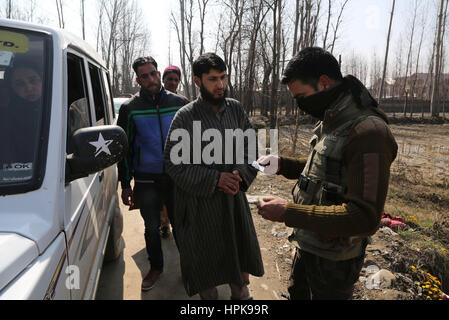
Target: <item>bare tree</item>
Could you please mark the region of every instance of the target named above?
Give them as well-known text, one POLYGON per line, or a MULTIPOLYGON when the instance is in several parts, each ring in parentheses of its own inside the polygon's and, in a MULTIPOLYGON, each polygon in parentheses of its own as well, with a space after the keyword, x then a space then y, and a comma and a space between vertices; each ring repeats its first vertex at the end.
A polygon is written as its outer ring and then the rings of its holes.
POLYGON ((85 0, 81 0, 81 15, 82 31, 83 38, 84 40, 86 39, 85 36, 85 0))
POLYGON ((264 22, 265 18, 269 11, 269 7, 267 7, 263 1, 252 0, 250 10, 250 16, 251 18, 250 22, 251 26, 249 37, 249 46, 247 60, 246 64, 244 89, 245 93, 243 100, 243 104, 247 109, 248 112, 253 110, 254 93, 254 87, 256 80, 255 73, 257 53, 256 51, 257 41, 262 24, 264 22))
POLYGON ((179 0, 179 7, 180 11, 179 15, 180 25, 178 24, 178 20, 173 12, 171 14, 171 20, 172 24, 175 28, 178 40, 179 46, 179 53, 180 57, 181 67, 183 71, 183 78, 184 78, 183 82, 184 92, 187 97, 191 98, 190 89, 190 83, 188 79, 186 64, 186 51, 185 46, 186 48, 185 33, 185 0, 179 0))
POLYGON ((298 7, 297 8, 300 12, 300 19, 294 22, 299 24, 299 28, 300 32, 298 41, 296 43, 296 52, 297 52, 306 47, 314 46, 316 43, 319 24, 319 20, 321 9, 321 0, 302 0, 302 3, 297 2, 298 7))
POLYGON ((413 107, 415 96, 416 85, 418 77, 420 61, 421 52, 424 39, 425 30, 426 30, 427 11, 426 9, 422 15, 420 23, 421 25, 421 32, 416 61, 415 77, 414 77, 411 88, 411 96, 410 117, 413 117, 413 111, 414 113, 413 107))
MULTIPOLYGON (((395 60, 393 64, 394 64, 394 66, 392 74, 393 82, 394 80, 393 87, 393 93, 392 97, 395 98, 401 98, 401 89, 400 91, 401 83, 401 78, 403 74, 404 64, 404 43, 402 35, 400 35, 398 40, 397 40, 395 60)), ((385 98, 386 94, 385 95, 385 90, 384 90, 382 98, 385 98)))
MULTIPOLYGON (((321 6, 321 0, 296 0, 294 27, 293 50, 293 55, 306 47, 314 46, 316 44, 320 18, 321 6)), ((295 127, 292 136, 292 152, 296 153, 297 142, 299 131, 300 119, 301 113, 296 111, 295 127)), ((331 21, 332 13, 332 6, 330 1, 328 1, 328 16, 325 34, 323 41, 323 47, 325 48, 331 21)), ((293 101, 290 102, 292 105, 293 101)))
MULTIPOLYGON (((446 28, 448 19, 448 8, 449 0, 446 0, 446 3, 444 11, 444 16, 442 25, 441 40, 440 56, 441 58, 440 68, 439 75, 440 73, 439 82, 440 92, 446 92, 445 87, 444 70, 446 62, 445 51, 445 44, 446 42, 444 41, 446 33, 446 28)), ((445 117, 445 106, 446 98, 444 94, 441 100, 442 100, 442 107, 443 117, 445 117)))
POLYGON ((323 49, 327 49, 327 40, 329 32, 332 15, 332 4, 331 0, 328 0, 328 11, 326 27, 323 39, 323 49))
MULTIPOLYGON (((174 12, 171 13, 171 20, 172 24, 175 28, 178 40, 181 65, 183 72, 183 85, 186 96, 191 100, 196 99, 196 88, 194 82, 190 81, 192 72, 191 68, 194 60, 195 46, 193 25, 194 13, 194 0, 179 0, 179 22, 174 12)), ((205 7, 203 9, 205 13, 205 7)))
MULTIPOLYGON (((442 59, 441 68, 440 74, 442 75, 446 74, 444 72, 446 66, 447 58, 445 55, 446 51, 445 52, 446 47, 443 45, 447 44, 447 41, 444 41, 446 33, 446 26, 447 28, 449 23, 448 18, 449 14, 448 9, 449 1, 446 1, 446 5, 445 9, 443 27, 442 35, 441 52, 442 59)), ((440 79, 442 87, 442 92, 446 93, 443 97, 442 105, 442 109, 443 117, 445 117, 445 107, 448 95, 447 94, 448 90, 446 86, 447 82, 443 75, 443 77, 444 78, 440 79)))
POLYGON ((99 12, 99 16, 97 28, 96 50, 98 52, 99 52, 102 45, 103 38, 103 34, 102 30, 103 26, 103 17, 104 11, 103 9, 105 0, 99 0, 97 3, 98 10, 99 12))
POLYGON ((298 35, 300 23, 300 0, 296 0, 295 15, 294 26, 293 45, 293 51, 292 55, 295 56, 295 53, 296 55, 298 44, 297 46, 298 39, 298 35))
POLYGON ((333 53, 335 48, 335 44, 338 38, 338 31, 342 21, 344 10, 349 0, 344 0, 340 8, 339 14, 335 23, 335 25, 333 25, 333 40, 331 46, 330 44, 330 49, 331 53, 333 53))
POLYGON ((345 74, 350 74, 357 78, 363 83, 367 84, 368 70, 368 64, 362 56, 358 55, 353 51, 345 63, 342 64, 342 70, 343 70, 345 74))
POLYGON ((378 92, 380 85, 379 79, 381 78, 382 72, 381 62, 379 58, 377 56, 376 52, 374 51, 371 59, 370 74, 370 81, 372 85, 373 83, 373 88, 372 88, 374 92, 378 92))
POLYGON ((432 116, 439 116, 439 88, 441 57, 442 36, 443 24, 443 12, 446 0, 441 0, 439 11, 438 20, 438 24, 436 38, 436 45, 435 68, 435 74, 433 80, 431 100, 430 108, 432 116))
POLYGON ((204 52, 204 27, 206 14, 206 10, 209 0, 198 0, 198 5, 200 13, 200 46, 199 55, 203 54, 204 52))
POLYGON ((7 13, 6 15, 8 19, 11 19, 12 17, 13 8, 12 4, 12 0, 8 0, 7 7, 7 13))
POLYGON ((263 72, 262 81, 261 104, 261 114, 267 117, 270 103, 269 104, 270 93, 269 82, 273 67, 271 61, 268 50, 268 48, 272 47, 273 45, 269 36, 269 32, 272 30, 268 30, 268 23, 264 22, 261 29, 259 41, 259 46, 262 59, 262 68, 263 72))
POLYGON ((142 12, 139 8, 136 0, 133 0, 128 2, 124 10, 119 29, 120 30, 119 39, 123 44, 120 48, 119 53, 119 65, 121 65, 121 74, 120 92, 125 93, 132 93, 134 81, 133 72, 131 66, 134 60, 138 57, 144 55, 148 47, 149 38, 150 34, 144 23, 145 20, 142 12))
MULTIPOLYGON (((194 55, 195 47, 193 37, 193 30, 194 8, 194 1, 192 0, 188 0, 187 3, 189 4, 188 8, 189 10, 185 12, 186 14, 186 24, 188 40, 187 42, 189 51, 187 52, 187 56, 189 63, 190 70, 190 74, 192 73, 191 70, 194 60, 194 55)), ((196 99, 197 96, 196 91, 196 86, 194 82, 190 80, 191 84, 191 95, 189 98, 192 100, 196 99)))
POLYGON ((127 6, 127 0, 103 0, 99 3, 103 6, 99 9, 103 11, 100 15, 104 21, 100 22, 101 28, 99 29, 100 33, 99 37, 100 43, 100 48, 104 59, 106 63, 106 67, 111 70, 112 85, 111 83, 114 94, 118 94, 120 90, 120 84, 121 78, 119 63, 120 58, 119 53, 120 48, 125 44, 120 37, 120 28, 127 6))
POLYGON ((412 18, 410 34, 409 45, 409 50, 408 50, 406 66, 404 83, 403 86, 403 90, 402 90, 405 95, 405 100, 403 108, 403 116, 406 117, 407 108, 408 104, 408 99, 410 91, 410 90, 407 89, 408 80, 409 76, 409 71, 411 68, 412 53, 413 43, 415 31, 416 22, 418 7, 418 2, 419 1, 415 0, 414 7, 413 18, 412 18))
POLYGON ((379 103, 381 99, 383 94, 385 80, 387 67, 389 50, 390 43, 390 39, 392 26, 394 14, 395 4, 396 0, 393 0, 389 26, 389 29, 387 38, 386 55, 385 53, 384 65, 381 83, 380 84, 380 88, 378 93, 378 97, 379 103))
POLYGON ((63 29, 65 26, 63 10, 63 0, 54 0, 56 1, 57 13, 58 13, 59 27, 63 29))
POLYGON ((270 120, 271 128, 275 128, 277 123, 278 99, 278 91, 280 82, 279 75, 280 50, 281 44, 282 22, 282 0, 275 0, 271 3, 267 3, 272 11, 273 25, 273 34, 272 57, 271 93, 270 102, 270 120))

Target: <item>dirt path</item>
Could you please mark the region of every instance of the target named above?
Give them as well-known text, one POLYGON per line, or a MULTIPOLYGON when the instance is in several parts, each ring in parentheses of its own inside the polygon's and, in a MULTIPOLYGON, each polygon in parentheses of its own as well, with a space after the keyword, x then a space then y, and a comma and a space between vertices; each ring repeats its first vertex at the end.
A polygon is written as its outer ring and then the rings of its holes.
MULTIPOLYGON (((141 292, 140 288, 142 279, 150 269, 145 248, 143 220, 137 210, 130 211, 121 203, 121 208, 124 218, 124 226, 123 235, 125 246, 123 253, 118 260, 104 264, 97 291, 96 299, 101 300, 199 300, 199 296, 188 297, 182 283, 178 252, 172 236, 168 239, 162 239, 165 266, 164 271, 154 289, 147 292, 141 292)), ((280 294, 285 291, 280 284, 280 276, 276 266, 276 262, 271 259, 271 241, 264 236, 260 237, 265 270, 265 276, 261 278, 250 277, 250 291, 254 298, 268 300, 283 299, 280 294)), ((256 228, 271 231, 272 227, 270 223, 264 221, 255 214, 253 209, 256 228)), ((220 300, 227 300, 230 296, 230 290, 228 285, 218 287, 220 300)), ((278 270, 285 274, 286 270, 278 270)))
MULTIPOLYGON (((122 254, 118 260, 110 262, 104 264, 100 278, 96 298, 98 300, 184 300, 191 299, 198 300, 198 296, 189 298, 185 292, 182 282, 180 271, 179 256, 172 236, 168 239, 163 239, 162 243, 164 255, 164 271, 155 287, 151 290, 147 292, 142 292, 140 288, 142 279, 149 270, 149 264, 145 248, 144 231, 144 224, 139 211, 135 210, 129 211, 127 206, 120 204, 124 219, 123 236, 125 244, 125 248, 122 254)), ((118 189, 119 195, 122 190, 118 189)))
MULTIPOLYGON (((445 205, 449 200, 447 192, 449 162, 448 135, 449 125, 436 126, 428 125, 393 125, 392 130, 399 144, 398 157, 393 165, 389 195, 385 208, 386 212, 396 214, 415 215, 419 220, 434 224, 435 217, 444 222, 449 214, 445 205), (406 176, 410 181, 402 181, 406 176)), ((140 289, 141 280, 149 268, 145 249, 143 233, 143 222, 138 211, 130 212, 122 206, 124 217, 124 238, 126 247, 122 256, 116 261, 104 265, 97 294, 97 299, 123 299, 127 300, 174 299, 199 299, 198 295, 190 298, 185 294, 180 275, 179 257, 173 239, 163 240, 163 247, 166 268, 156 287, 147 293, 142 293, 140 289)), ((355 289, 354 300, 401 300, 416 299, 417 289, 410 277, 409 267, 421 263, 424 251, 416 247, 416 242, 410 247, 409 239, 378 232, 372 238, 372 243, 368 246, 364 267, 374 265, 394 272, 397 278, 394 288, 382 290, 366 290, 363 270, 355 289)), ((266 274, 260 278, 251 277, 250 292, 256 300, 284 300, 287 289, 292 257, 294 249, 287 239, 292 230, 283 224, 267 221, 258 216, 255 204, 250 204, 251 210, 262 254, 266 274)), ((291 201, 291 190, 295 182, 278 176, 264 176, 259 174, 247 194, 250 201, 265 195, 275 195, 291 201)), ((298 153, 303 154, 307 152, 307 142, 310 138, 312 125, 300 127, 298 153)), ((290 133, 280 132, 280 152, 290 149, 290 133)), ((219 299, 229 299, 230 291, 227 286, 220 286, 219 291, 219 299)), ((441 244, 448 243, 446 236, 441 244)), ((449 221, 446 233, 449 235, 449 221)))

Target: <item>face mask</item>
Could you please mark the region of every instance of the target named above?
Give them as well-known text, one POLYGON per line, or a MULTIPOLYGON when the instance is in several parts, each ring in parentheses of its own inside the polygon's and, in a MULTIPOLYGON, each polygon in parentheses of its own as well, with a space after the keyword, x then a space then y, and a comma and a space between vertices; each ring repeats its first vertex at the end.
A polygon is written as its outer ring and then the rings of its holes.
POLYGON ((313 96, 308 96, 310 97, 302 98, 297 98, 296 100, 298 108, 305 112, 306 113, 316 118, 322 120, 320 121, 324 120, 324 114, 327 108, 327 106, 323 104, 320 104, 317 100, 319 99, 311 98, 313 96))
POLYGON ((342 92, 344 87, 340 84, 324 90, 303 98, 296 98, 298 108, 302 110, 308 114, 322 121, 324 120, 324 116, 326 111, 336 100, 342 92))

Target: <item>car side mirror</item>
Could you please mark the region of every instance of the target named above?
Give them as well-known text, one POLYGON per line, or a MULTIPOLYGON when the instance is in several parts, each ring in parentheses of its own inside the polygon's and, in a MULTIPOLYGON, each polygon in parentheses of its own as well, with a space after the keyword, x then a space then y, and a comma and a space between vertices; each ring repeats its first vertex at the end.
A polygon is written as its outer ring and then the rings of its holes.
POLYGON ((74 152, 66 157, 66 182, 67 183, 100 171, 122 160, 126 154, 128 147, 127 136, 121 127, 114 125, 106 125, 79 129, 75 131, 71 138, 71 148, 74 152))

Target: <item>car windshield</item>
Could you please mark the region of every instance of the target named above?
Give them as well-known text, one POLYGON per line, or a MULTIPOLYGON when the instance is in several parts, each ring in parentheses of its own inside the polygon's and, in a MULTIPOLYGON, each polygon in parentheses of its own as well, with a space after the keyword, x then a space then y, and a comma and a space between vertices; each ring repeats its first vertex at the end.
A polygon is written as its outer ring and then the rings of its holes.
POLYGON ((46 66, 48 59, 46 45, 48 36, 15 29, 0 28, 0 194, 10 193, 5 188, 23 186, 35 184, 37 180, 42 180, 40 174, 40 163, 42 159, 42 151, 47 143, 45 125, 48 118, 45 111, 49 100, 50 90, 45 89, 48 80, 46 74, 46 66))
POLYGON ((121 106, 125 101, 129 100, 129 98, 125 98, 119 97, 121 98, 114 98, 114 104, 115 114, 117 115, 119 114, 119 110, 121 106))

